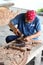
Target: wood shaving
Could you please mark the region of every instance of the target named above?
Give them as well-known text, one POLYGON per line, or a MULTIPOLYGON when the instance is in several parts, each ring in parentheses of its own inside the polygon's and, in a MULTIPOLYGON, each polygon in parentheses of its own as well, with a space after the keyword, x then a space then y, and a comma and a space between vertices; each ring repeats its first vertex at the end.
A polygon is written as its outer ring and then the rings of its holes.
POLYGON ((0 7, 0 26, 7 25, 10 21, 13 17, 14 19, 15 14, 16 13, 12 11, 5 7, 0 7))

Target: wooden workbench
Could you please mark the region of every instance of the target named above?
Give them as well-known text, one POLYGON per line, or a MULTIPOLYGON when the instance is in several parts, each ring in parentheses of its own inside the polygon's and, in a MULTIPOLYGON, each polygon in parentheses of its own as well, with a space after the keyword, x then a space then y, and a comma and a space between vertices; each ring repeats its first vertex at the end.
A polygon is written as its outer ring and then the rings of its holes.
POLYGON ((28 55, 28 58, 26 64, 29 63, 35 56, 35 65, 40 65, 41 61, 41 53, 43 49, 43 44, 39 45, 35 47, 30 51, 30 55, 28 55))
MULTIPOLYGON (((14 64, 11 65, 14 65, 15 64, 15 65, 25 65, 25 63, 27 64, 28 63, 35 57, 35 65, 40 65, 41 62, 41 51, 43 50, 43 44, 40 44, 36 46, 33 46, 33 48, 30 51, 28 51, 29 53, 28 55, 27 58, 26 58, 27 53, 26 54, 24 52, 21 52, 19 51, 20 49, 18 50, 17 49, 15 50, 15 48, 14 49, 4 49, 4 48, 0 48, 0 63, 1 61, 4 62, 5 65, 6 65, 7 62, 7 65, 8 65, 8 62, 12 63, 11 62, 14 62, 14 59, 13 58, 15 58, 16 56, 15 56, 15 51, 17 55, 19 53, 19 54, 23 54, 24 53, 24 59, 23 59, 24 62, 20 61, 20 64, 16 64, 15 62, 14 64), (24 61, 24 59, 27 59, 24 61), (3 53, 1 54, 1 53, 3 53), (1 58, 3 58, 1 59, 1 58), (5 59, 3 60, 3 59, 5 59), (24 63, 22 64, 22 63, 24 63), (6 54, 7 54, 7 55, 6 54)), ((18 61, 17 57, 16 60, 18 61)), ((17 56, 18 57, 18 56, 17 56)), ((22 57, 23 58, 23 57, 22 57)), ((9 65, 10 65, 10 64, 9 65)))

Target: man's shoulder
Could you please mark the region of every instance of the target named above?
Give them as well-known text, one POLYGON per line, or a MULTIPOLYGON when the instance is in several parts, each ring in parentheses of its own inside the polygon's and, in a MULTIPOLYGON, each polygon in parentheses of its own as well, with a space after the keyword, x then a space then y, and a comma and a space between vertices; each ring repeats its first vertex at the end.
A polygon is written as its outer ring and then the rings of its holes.
POLYGON ((25 17, 25 13, 21 13, 17 15, 17 16, 10 20, 11 21, 15 22, 13 21, 19 21, 24 19, 25 17))
POLYGON ((21 13, 17 15, 14 19, 21 19, 25 18, 25 13, 21 13))
POLYGON ((34 22, 38 23, 39 21, 39 19, 36 15, 34 22))
POLYGON ((21 17, 25 15, 25 13, 21 13, 16 16, 17 17, 21 17))
POLYGON ((36 15, 35 20, 39 20, 38 15, 37 17, 36 15))

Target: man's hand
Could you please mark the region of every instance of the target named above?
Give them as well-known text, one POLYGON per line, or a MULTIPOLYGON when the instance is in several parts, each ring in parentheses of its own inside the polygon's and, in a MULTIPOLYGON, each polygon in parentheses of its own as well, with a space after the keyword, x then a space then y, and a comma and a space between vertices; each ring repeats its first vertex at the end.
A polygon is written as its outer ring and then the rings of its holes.
POLYGON ((24 41, 29 42, 31 41, 30 37, 26 37, 25 36, 24 41))
POLYGON ((15 28, 15 30, 13 31, 16 35, 21 36, 21 31, 20 33, 19 29, 15 28))

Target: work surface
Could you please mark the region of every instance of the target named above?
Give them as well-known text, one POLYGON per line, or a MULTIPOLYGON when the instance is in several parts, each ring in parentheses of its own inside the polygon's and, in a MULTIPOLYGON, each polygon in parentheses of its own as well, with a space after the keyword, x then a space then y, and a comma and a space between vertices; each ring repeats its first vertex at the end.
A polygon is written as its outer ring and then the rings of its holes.
MULTIPOLYGON (((36 44, 30 45, 30 43, 27 47, 27 44, 25 47, 19 48, 21 47, 17 47, 10 45, 10 47, 8 48, 0 47, 0 62, 3 62, 4 64, 5 65, 24 65, 31 61, 33 58, 37 56, 37 53, 38 55, 43 48, 43 44, 36 44), (27 49, 29 50, 26 50, 27 49), (30 51, 30 49, 31 49, 31 50, 30 51)), ((13 43, 14 43, 14 42, 13 41, 13 43)))
POLYGON ((30 51, 30 55, 28 55, 28 58, 26 63, 28 63, 35 57, 43 50, 43 44, 39 45, 35 47, 30 51))

